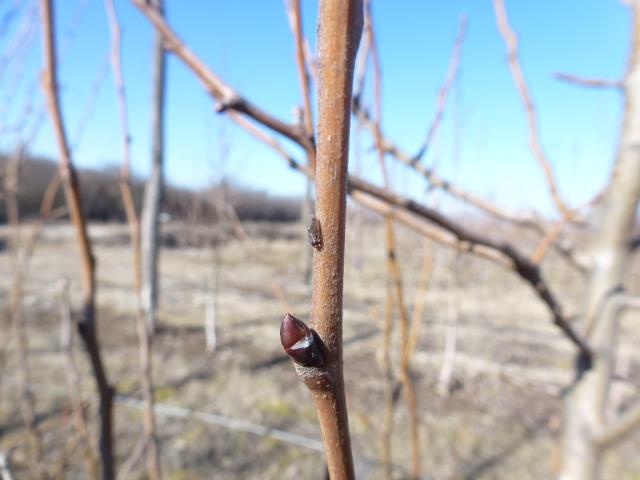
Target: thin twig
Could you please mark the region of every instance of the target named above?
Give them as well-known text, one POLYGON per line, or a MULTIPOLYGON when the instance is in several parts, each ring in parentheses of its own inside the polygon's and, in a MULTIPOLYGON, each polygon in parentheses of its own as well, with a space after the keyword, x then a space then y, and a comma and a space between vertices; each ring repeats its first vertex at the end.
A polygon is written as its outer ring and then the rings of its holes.
POLYGON ((385 306, 382 330, 382 350, 381 367, 383 378, 384 402, 385 406, 381 432, 381 455, 384 465, 384 477, 389 480, 392 478, 392 438, 394 422, 394 377, 391 362, 391 346, 393 326, 393 308, 394 302, 392 289, 390 288, 391 279, 388 277, 385 300, 385 306))
MULTIPOLYGON (((129 478, 131 474, 131 472, 139 461, 146 450, 146 445, 147 435, 143 432, 139 437, 135 445, 120 469, 117 479, 120 480, 125 480, 129 478)), ((140 409, 146 409, 146 401, 142 400, 139 404, 140 409)), ((157 404, 154 404, 154 409, 158 408, 157 404)), ((116 399, 119 401, 121 397, 120 396, 116 399)))
POLYGON ((584 87, 599 88, 605 88, 622 89, 624 85, 622 80, 591 77, 584 77, 568 73, 558 72, 554 74, 554 78, 563 82, 584 87))
MULTIPOLYGON (((381 433, 381 456, 384 462, 384 474, 386 479, 390 480, 392 476, 392 441, 393 435, 395 406, 394 397, 394 377, 391 359, 391 346, 394 324, 394 305, 399 303, 394 291, 394 284, 397 279, 394 268, 394 260, 396 256, 396 249, 393 231, 393 225, 391 212, 384 217, 385 230, 387 275, 385 305, 383 325, 381 368, 384 382, 384 396, 385 410, 381 433)), ((367 51, 362 52, 361 63, 361 77, 356 84, 361 83, 359 88, 363 89, 366 71, 367 57, 372 58, 375 117, 374 135, 378 156, 378 161, 382 175, 385 188, 389 188, 389 178, 385 162, 385 153, 380 143, 380 134, 382 114, 382 102, 381 89, 382 77, 373 25, 373 20, 370 1, 366 1, 364 11, 366 47, 367 51)), ((362 101, 361 95, 358 101, 362 101)))
POLYGON ((550 228, 545 236, 540 241, 531 255, 531 262, 538 265, 540 264, 549 250, 549 247, 556 242, 567 222, 566 216, 564 217, 550 228))
POLYGON ((71 142, 71 147, 72 151, 77 152, 84 135, 86 129, 94 112, 102 87, 109 72, 110 55, 110 51, 107 51, 100 63, 96 72, 95 77, 90 87, 73 134, 71 142))
POLYGON ((28 361, 28 335, 25 328, 23 305, 24 272, 20 257, 20 222, 18 198, 19 168, 23 150, 20 145, 7 163, 5 172, 4 185, 6 197, 7 222, 10 228, 9 234, 9 247, 11 271, 10 307, 12 331, 16 342, 16 349, 19 380, 19 404, 23 419, 30 443, 31 455, 34 461, 33 465, 39 476, 45 479, 43 462, 42 439, 36 423, 36 419, 33 395, 31 389, 31 374, 28 361))
POLYGON ((287 10, 291 28, 294 35, 295 42, 296 60, 297 69, 302 92, 304 109, 303 110, 304 129, 306 134, 310 140, 310 145, 307 149, 308 161, 311 168, 315 170, 315 144, 313 126, 313 114, 311 104, 310 82, 304 50, 304 38, 300 0, 285 0, 287 10))
POLYGON ((430 239, 425 238, 423 242, 424 243, 422 264, 418 281, 416 287, 414 304, 409 339, 406 347, 403 351, 403 361, 410 362, 413 353, 419 340, 419 335, 426 299, 426 295, 433 270, 433 246, 430 239))
MULTIPOLYGON (((396 145, 380 131, 381 141, 384 146, 385 152, 391 155, 404 164, 412 168, 426 179, 431 187, 440 189, 487 214, 493 218, 511 223, 538 231, 543 231, 543 226, 532 218, 522 217, 507 211, 483 198, 465 190, 442 178, 432 169, 419 162, 415 162, 414 157, 396 145)), ((368 128, 371 132, 375 132, 375 123, 368 112, 360 102, 354 102, 353 109, 354 114, 361 124, 368 128)))
POLYGON ((541 144, 538 126, 538 120, 534 105, 518 57, 518 39, 509 24, 507 15, 503 0, 493 0, 498 28, 506 43, 508 54, 508 64, 526 112, 529 132, 529 145, 545 177, 551 197, 559 211, 566 217, 572 220, 575 216, 575 212, 566 204, 559 191, 552 166, 541 144))
POLYGON ((130 230, 133 259, 134 289, 137 302, 136 321, 136 327, 139 349, 140 379, 146 406, 143 418, 144 425, 147 467, 150 480, 160 480, 161 472, 158 441, 156 431, 152 370, 152 338, 146 324, 145 314, 142 305, 142 281, 140 241, 140 223, 135 207, 132 190, 130 184, 130 136, 129 132, 125 86, 122 72, 121 57, 121 31, 113 0, 104 0, 111 32, 112 50, 111 60, 118 101, 122 133, 123 157, 120 179, 120 189, 130 230))
MULTIPOLYGON (((296 61, 303 99, 303 107, 301 127, 310 140, 310 144, 306 149, 307 163, 315 174, 316 155, 312 108, 311 104, 310 81, 304 47, 305 41, 303 30, 300 0, 285 0, 285 4, 291 29, 294 35, 296 56, 296 61)), ((302 205, 301 219, 305 227, 313 207, 311 179, 307 179, 306 192, 302 205)), ((304 254, 303 263, 306 284, 310 284, 312 273, 312 253, 307 242, 306 232, 304 232, 303 241, 304 254)))
MULTIPOLYGON (((417 413, 415 392, 409 372, 409 362, 404 353, 408 349, 409 335, 409 320, 404 298, 404 291, 393 225, 393 218, 390 214, 385 219, 385 225, 387 253, 387 264, 389 280, 387 289, 394 292, 393 300, 399 311, 401 351, 400 377, 405 389, 411 434, 412 464, 411 470, 413 478, 419 478, 421 467, 419 432, 419 421, 417 413)), ((371 11, 371 4, 367 1, 365 11, 366 24, 368 41, 373 68, 374 103, 376 115, 375 128, 375 137, 379 163, 382 173, 385 189, 390 189, 389 178, 385 163, 385 151, 380 136, 382 117, 382 75, 371 11)), ((384 448, 389 450, 388 465, 391 461, 390 455, 391 445, 391 429, 384 428, 384 448)), ((389 407, 388 390, 392 381, 390 365, 385 365, 386 384, 386 402, 389 407)), ((392 323, 388 316, 392 315, 387 302, 387 310, 385 314, 385 329, 392 329, 392 323)), ((392 331, 388 331, 384 337, 387 361, 389 359, 389 342, 392 331)), ((387 420, 392 426, 393 408, 393 401, 391 401, 391 411, 387 406, 387 420)), ((387 474, 391 475, 388 467, 387 474)))
MULTIPOLYGON (((423 163, 416 162, 412 156, 395 144, 380 131, 381 140, 385 147, 386 152, 424 177, 432 188, 437 188, 485 213, 496 220, 507 222, 519 227, 531 230, 540 235, 547 235, 547 226, 534 215, 518 215, 508 211, 494 203, 462 188, 453 183, 438 176, 434 169, 426 167, 423 163)), ((559 242, 555 242, 551 245, 578 270, 584 274, 588 267, 583 259, 576 255, 572 249, 559 242)), ((359 102, 355 101, 353 107, 354 114, 360 123, 371 131, 375 137, 375 123, 370 114, 359 102)), ((577 210, 593 205, 602 199, 604 190, 596 195, 577 210)))
POLYGON ((364 31, 358 55, 358 61, 354 77, 354 94, 353 92, 354 102, 359 103, 364 95, 365 84, 368 62, 370 55, 370 42, 368 20, 369 22, 368 16, 365 16, 364 23, 364 31))
POLYGON ((444 81, 439 91, 436 106, 436 111, 427 132, 426 139, 416 155, 414 157, 414 161, 417 162, 423 157, 430 147, 434 140, 437 132, 441 124, 447 99, 448 93, 456 78, 460 61, 461 53, 467 26, 467 16, 463 14, 460 18, 458 31, 445 76, 444 81))
MULTIPOLYGON (((399 262, 397 256, 393 251, 388 251, 388 262, 390 270, 391 283, 395 292, 395 301, 399 312, 401 356, 400 367, 400 378, 403 385, 407 406, 411 436, 412 464, 411 468, 412 478, 417 479, 421 476, 420 438, 419 433, 420 423, 418 415, 416 395, 409 369, 410 365, 410 329, 408 313, 404 300, 403 286, 399 262)), ((396 245, 394 233, 392 228, 386 228, 388 238, 387 245, 396 245)), ((389 225, 392 221, 392 217, 388 216, 384 219, 389 225)))

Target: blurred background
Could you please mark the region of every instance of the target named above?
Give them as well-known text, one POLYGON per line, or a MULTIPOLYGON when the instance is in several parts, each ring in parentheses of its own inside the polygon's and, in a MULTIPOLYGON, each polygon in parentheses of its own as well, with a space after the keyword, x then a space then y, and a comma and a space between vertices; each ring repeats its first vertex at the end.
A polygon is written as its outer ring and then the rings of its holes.
MULTIPOLYGON (((60 121, 52 122, 46 92, 45 0, 0 0, 0 312, 0 478, 105 478, 101 433, 105 392, 96 390, 96 366, 87 355, 87 338, 94 338, 113 394, 112 462, 118 478, 158 478, 148 454, 154 444, 163 478, 324 478, 323 445, 313 402, 279 343, 279 325, 285 311, 309 321, 312 289, 312 252, 306 227, 314 207, 314 184, 299 165, 313 164, 313 150, 298 139, 312 137, 317 120, 316 2, 275 0, 255 2, 152 2, 69 0, 51 2, 60 121), (161 41, 151 20, 157 7, 157 18, 232 92, 288 125, 294 135, 283 135, 225 101, 175 50, 175 43, 161 41), (88 229, 88 242, 78 250, 78 224, 70 221, 64 162, 57 136, 63 126, 88 229), (87 261, 79 254, 88 244, 95 258, 95 289, 87 288, 87 261), (267 140, 235 119, 243 115, 269 136, 267 140), (149 408, 155 415, 150 436, 149 408)), ((365 5, 367 25, 356 61, 349 166, 351 175, 439 213, 455 224, 450 228, 409 211, 403 220, 393 215, 404 207, 384 198, 348 199, 344 310, 344 365, 354 459, 358 478, 501 479, 551 478, 562 468, 565 403, 576 383, 576 347, 553 321, 552 305, 541 300, 539 284, 519 272, 501 246, 513 246, 541 276, 562 307, 562 316, 581 332, 591 271, 590 255, 623 132, 625 88, 634 28, 632 7, 618 1, 517 2, 513 1, 389 2, 372 0, 365 5), (482 236, 479 242, 459 234, 463 229, 482 236)), ((628 412, 640 389, 637 318, 627 315, 616 323, 605 417, 628 412)), ((602 460, 602 479, 640 479, 639 434, 628 433, 602 460)), ((639 285, 637 260, 629 255, 624 283, 632 293, 639 285)))

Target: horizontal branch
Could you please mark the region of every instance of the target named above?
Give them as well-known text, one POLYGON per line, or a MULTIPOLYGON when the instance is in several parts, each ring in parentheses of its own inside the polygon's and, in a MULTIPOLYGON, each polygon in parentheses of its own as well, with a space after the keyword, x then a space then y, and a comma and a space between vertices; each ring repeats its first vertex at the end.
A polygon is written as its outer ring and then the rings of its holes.
MULTIPOLYGON (((470 192, 442 178, 432 169, 425 166, 416 160, 416 158, 393 143, 381 130, 377 130, 375 122, 368 111, 362 105, 356 98, 352 107, 354 114, 360 123, 368 129, 374 137, 378 138, 386 152, 424 177, 431 187, 435 187, 477 209, 494 219, 506 222, 518 227, 525 228, 545 237, 549 234, 547 226, 538 218, 534 215, 520 216, 508 211, 484 198, 470 192)), ((554 241, 550 244, 555 250, 570 262, 580 273, 585 273, 588 268, 585 261, 577 256, 571 247, 565 246, 559 241, 554 241)))
POLYGON ((210 94, 218 101, 216 109, 220 112, 230 110, 244 114, 293 141, 306 149, 313 147, 313 142, 310 137, 300 130, 299 126, 287 123, 264 111, 242 96, 226 83, 202 62, 200 58, 186 46, 173 30, 166 22, 163 16, 154 9, 152 5, 142 0, 131 0, 151 22, 164 39, 166 48, 173 53, 181 60, 196 74, 210 94))
POLYGON ((441 244, 460 251, 470 252, 478 256, 492 261, 505 268, 510 268, 511 264, 510 260, 499 252, 493 249, 480 245, 461 241, 454 235, 440 228, 434 226, 422 220, 414 215, 403 210, 394 208, 387 203, 365 192, 358 190, 353 190, 350 195, 355 201, 366 207, 383 215, 390 215, 396 220, 420 234, 441 244))
MULTIPOLYGON (((542 224, 533 218, 521 217, 509 212, 481 197, 465 190, 440 177, 434 170, 425 166, 416 160, 416 157, 403 150, 395 144, 380 131, 380 138, 385 152, 391 155, 420 174, 429 182, 430 186, 437 188, 464 202, 477 208, 493 218, 515 224, 515 225, 532 229, 540 233, 544 233, 544 228, 542 224)), ((354 114, 359 122, 375 135, 376 128, 375 123, 370 114, 358 100, 352 106, 354 114)))
POLYGON ((458 240, 489 248, 501 253, 510 259, 514 271, 533 288, 537 295, 547 306, 552 314, 554 324, 578 347, 582 359, 589 364, 591 357, 591 349, 584 339, 576 332, 563 313, 560 305, 542 276, 539 267, 515 249, 512 245, 505 242, 498 242, 477 233, 469 230, 444 216, 440 213, 413 200, 375 186, 363 180, 351 176, 349 180, 349 189, 358 189, 382 200, 391 205, 402 208, 439 226, 456 236, 458 240))
MULTIPOLYGON (((572 326, 564 314, 560 305, 541 275, 539 267, 509 244, 497 242, 464 228, 433 209, 422 205, 417 202, 374 185, 360 178, 348 175, 349 188, 348 193, 357 201, 383 214, 391 214, 398 220, 415 230, 435 240, 450 246, 472 252, 512 269, 533 288, 537 295, 547 306, 551 312, 554 324, 577 346, 584 361, 588 363, 591 358, 591 350, 587 343, 572 326), (435 229, 424 222, 425 220, 441 228, 435 229)), ((276 140, 243 118, 232 117, 242 126, 259 139, 269 145, 286 160, 290 167, 300 171, 312 179, 312 173, 308 166, 301 164, 276 140)))
POLYGON ((607 79, 591 77, 584 77, 562 72, 557 72, 553 75, 555 79, 564 82, 584 87, 599 88, 604 88, 623 89, 623 81, 616 79, 607 79))

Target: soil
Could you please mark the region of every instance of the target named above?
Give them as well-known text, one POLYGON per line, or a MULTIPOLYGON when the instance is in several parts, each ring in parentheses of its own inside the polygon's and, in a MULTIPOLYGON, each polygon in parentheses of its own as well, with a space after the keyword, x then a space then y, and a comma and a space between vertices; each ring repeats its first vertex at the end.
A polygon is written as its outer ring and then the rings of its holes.
MULTIPOLYGON (((280 479, 323 478, 325 465, 318 449, 320 434, 310 396, 279 345, 279 322, 287 310, 308 321, 311 290, 304 282, 303 248, 310 248, 305 225, 255 225, 247 225, 248 239, 206 243, 201 228, 194 243, 182 241, 161 250, 159 330, 154 338, 153 363, 162 466, 166 479, 280 479), (203 326, 209 280, 218 258, 219 277, 216 295, 217 349, 207 353, 203 326)), ((563 395, 571 381, 574 349, 553 326, 548 313, 532 291, 511 273, 485 260, 460 253, 454 269, 454 252, 434 245, 432 270, 419 339, 410 367, 419 405, 422 463, 426 479, 550 479, 557 469, 563 395), (447 328, 456 312, 458 341, 450 393, 441 395, 437 387, 447 328)), ((84 478, 81 446, 76 445, 66 385, 64 360, 60 346, 60 278, 69 279, 73 309, 78 309, 81 301, 80 269, 71 226, 58 223, 45 229, 28 268, 23 298, 33 392, 46 463, 63 467, 62 478, 84 478)), ((352 440, 358 478, 381 479, 380 438, 384 408, 384 387, 380 365, 381 325, 385 300, 386 274, 383 225, 369 221, 362 232, 350 223, 345 271, 344 360, 352 440)), ((115 407, 115 447, 119 468, 126 462, 140 440, 143 419, 135 400, 141 398, 137 369, 136 304, 126 225, 96 224, 89 229, 95 244, 98 269, 98 325, 108 376, 121 396, 115 407)), ((0 251, 0 304, 5 306, 0 334, 0 451, 10 451, 15 478, 34 478, 28 440, 21 419, 15 349, 7 306, 11 278, 8 251, 0 251)), ((409 478, 410 440, 405 399, 398 379, 399 337, 396 318, 392 359, 397 379, 392 458, 394 478, 409 478)), ((640 479, 640 435, 636 434, 605 455, 605 479, 640 479)), ((412 313, 423 252, 422 240, 398 226, 406 303, 412 313)), ((630 361, 627 381, 621 388, 623 406, 640 381, 640 351, 631 347, 639 338, 636 317, 624 321, 622 350, 630 361)), ((579 307, 581 281, 576 273, 552 261, 547 276, 570 312, 579 307)), ((94 435, 97 427, 95 390, 86 356, 76 338, 76 360, 82 372, 82 393, 94 435)), ((135 464, 130 478, 145 478, 143 458, 135 464)), ((170 231, 188 231, 186 225, 170 231)))

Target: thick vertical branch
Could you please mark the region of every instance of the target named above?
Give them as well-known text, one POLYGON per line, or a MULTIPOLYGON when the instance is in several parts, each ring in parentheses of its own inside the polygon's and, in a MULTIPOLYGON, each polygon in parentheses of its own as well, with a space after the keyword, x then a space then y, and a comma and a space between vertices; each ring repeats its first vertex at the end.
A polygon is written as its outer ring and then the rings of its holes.
POLYGON ((317 199, 316 207, 317 231, 321 239, 314 254, 312 325, 316 330, 312 334, 293 321, 291 316, 286 316, 281 329, 281 339, 286 350, 297 361, 298 373, 312 392, 315 401, 322 432, 330 478, 337 480, 354 478, 343 375, 342 344, 342 314, 347 178, 350 114, 354 61, 362 30, 362 3, 358 0, 321 0, 319 7, 318 51, 319 73, 318 114, 318 135, 316 177, 317 199), (312 355, 307 359, 293 356, 302 351, 307 352, 315 344, 320 355, 312 355), (299 343, 307 338, 307 343, 299 343))
POLYGON ((625 110, 617 161, 603 207, 599 232, 595 239, 593 251, 593 269, 587 294, 586 311, 589 338, 593 353, 593 368, 581 374, 566 403, 566 419, 564 439, 562 479, 582 480, 598 478, 604 446, 596 440, 596 433, 606 429, 605 416, 613 371, 621 309, 616 305, 623 289, 624 274, 628 266, 630 236, 635 222, 637 206, 640 196, 640 1, 634 0, 631 4, 633 23, 633 37, 628 71, 624 82, 625 96, 625 110))
MULTIPOLYGON (((152 334, 155 330, 157 321, 156 314, 158 295, 158 250, 159 216, 163 193, 164 133, 165 75, 166 54, 161 33, 156 31, 154 42, 152 116, 152 163, 151 172, 146 185, 142 210, 141 235, 142 275, 142 304, 147 320, 148 328, 152 334)), ((158 15, 163 15, 163 0, 152 0, 151 4, 158 15)))
POLYGON ((113 0, 105 0, 105 6, 111 32, 111 60, 118 101, 123 143, 123 159, 120 180, 120 190, 130 231, 133 261, 134 286, 137 303, 136 320, 136 326, 139 348, 140 379, 145 403, 145 407, 143 416, 146 450, 147 471, 151 480, 159 480, 161 476, 158 442, 156 432, 156 421, 154 407, 154 398, 152 372, 152 351, 151 334, 147 327, 145 319, 145 313, 142 307, 142 282, 140 244, 140 223, 135 207, 133 194, 130 183, 130 136, 128 121, 125 86, 122 72, 121 57, 121 31, 113 0))
POLYGON ((83 311, 78 327, 82 339, 90 360, 99 395, 100 431, 100 452, 102 459, 102 477, 106 480, 111 480, 115 477, 113 455, 112 422, 112 409, 114 389, 109 383, 102 361, 95 318, 95 262, 81 201, 77 176, 72 162, 58 97, 53 9, 51 0, 41 0, 40 4, 43 39, 44 68, 42 76, 42 83, 55 133, 60 155, 60 173, 63 184, 66 202, 76 232, 83 273, 83 311))

